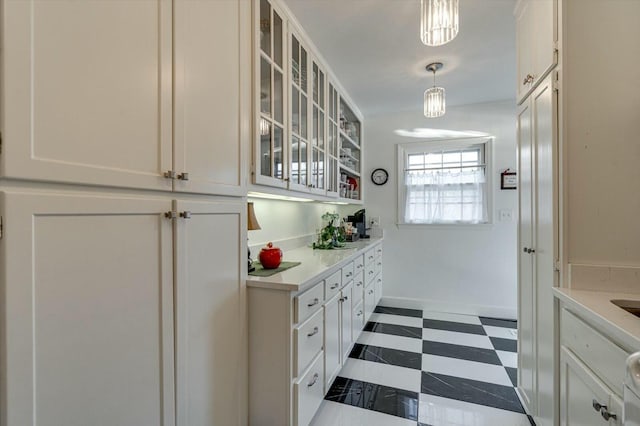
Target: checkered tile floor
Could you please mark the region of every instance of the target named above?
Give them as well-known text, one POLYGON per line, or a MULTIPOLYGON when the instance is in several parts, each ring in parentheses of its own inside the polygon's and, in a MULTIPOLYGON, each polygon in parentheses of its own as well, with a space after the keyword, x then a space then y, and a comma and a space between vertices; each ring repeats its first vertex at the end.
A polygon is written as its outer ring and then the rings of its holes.
POLYGON ((517 359, 516 348, 517 334, 515 321, 409 309, 378 306, 351 352, 350 357, 329 390, 312 424, 316 426, 392 426, 399 425, 424 426, 483 425, 528 426, 536 424, 524 412, 515 391, 517 359))

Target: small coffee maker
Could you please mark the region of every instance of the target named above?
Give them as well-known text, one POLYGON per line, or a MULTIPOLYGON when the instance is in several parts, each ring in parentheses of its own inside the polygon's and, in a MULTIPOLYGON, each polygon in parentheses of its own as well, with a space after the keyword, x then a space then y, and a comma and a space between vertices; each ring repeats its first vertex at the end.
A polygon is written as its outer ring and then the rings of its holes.
POLYGON ((356 227, 359 238, 363 238, 366 239, 371 237, 367 233, 367 225, 366 218, 365 209, 361 209, 352 215, 347 217, 347 222, 350 222, 356 227))

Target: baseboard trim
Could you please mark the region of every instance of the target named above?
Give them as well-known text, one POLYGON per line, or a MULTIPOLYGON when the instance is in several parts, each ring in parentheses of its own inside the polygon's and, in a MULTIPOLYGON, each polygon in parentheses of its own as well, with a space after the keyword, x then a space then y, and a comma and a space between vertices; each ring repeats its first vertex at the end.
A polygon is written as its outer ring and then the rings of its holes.
POLYGON ((380 304, 391 307, 403 307, 441 312, 454 313, 481 316, 496 318, 515 320, 517 319, 517 309, 494 306, 476 305, 470 304, 450 303, 436 300, 426 299, 418 299, 398 297, 382 296, 380 304))

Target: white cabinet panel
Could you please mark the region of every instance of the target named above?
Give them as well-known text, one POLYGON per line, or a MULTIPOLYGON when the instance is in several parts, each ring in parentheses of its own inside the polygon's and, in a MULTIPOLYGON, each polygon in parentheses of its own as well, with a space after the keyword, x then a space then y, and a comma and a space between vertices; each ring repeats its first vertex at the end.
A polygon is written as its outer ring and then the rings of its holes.
POLYGON ((0 423, 7 426, 40 425, 174 425, 174 378, 172 223, 162 215, 171 208, 170 201, 125 198, 40 195, 8 193, 3 195, 5 233, 1 242, 4 266, 2 286, 6 303, 2 327, 6 337, 2 350, 7 374, 0 377, 0 391, 6 398, 5 412, 1 414, 0 423))
POLYGON ((349 354, 353 342, 352 323, 352 316, 353 304, 352 291, 353 285, 351 283, 341 290, 340 306, 341 314, 341 351, 342 355, 341 360, 342 360, 341 364, 344 365, 349 354))
POLYGON ((243 273, 246 253, 240 242, 244 240, 245 216, 246 206, 243 202, 215 203, 177 201, 175 211, 180 212, 188 211, 192 216, 188 219, 180 218, 175 221, 176 231, 176 260, 177 270, 176 293, 176 351, 177 425, 240 425, 246 422, 245 395, 247 391, 247 362, 245 292, 243 273))
POLYGON ((176 173, 189 173, 189 180, 177 179, 175 183, 175 191, 242 195, 244 184, 244 158, 240 141, 249 136, 247 118, 244 112, 248 107, 249 86, 244 83, 249 81, 249 33, 250 3, 242 1, 204 1, 180 0, 175 2, 174 10, 175 92, 175 150, 174 169, 176 173))
POLYGON ((341 353, 340 348, 340 295, 338 294, 324 305, 324 328, 325 338, 324 342, 325 370, 325 388, 328 389, 340 368, 341 353))
POLYGON ((172 183, 161 174, 171 168, 172 25, 171 2, 165 0, 62 2, 64 1, 4 1, 1 27, 3 34, 3 139, 2 174, 10 177, 52 181, 171 190, 172 183))

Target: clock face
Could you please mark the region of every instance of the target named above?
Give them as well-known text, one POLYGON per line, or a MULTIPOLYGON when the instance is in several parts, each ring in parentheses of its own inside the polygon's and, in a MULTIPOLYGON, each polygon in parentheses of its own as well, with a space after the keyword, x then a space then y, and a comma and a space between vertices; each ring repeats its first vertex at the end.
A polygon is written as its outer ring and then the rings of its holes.
POLYGON ((385 169, 381 168, 377 168, 372 172, 371 177, 373 183, 377 185, 381 185, 385 184, 388 180, 388 173, 385 169))

